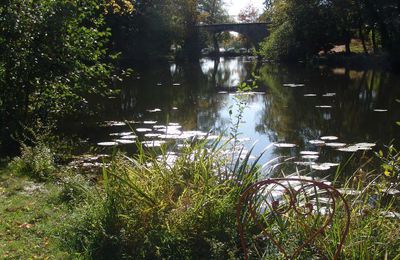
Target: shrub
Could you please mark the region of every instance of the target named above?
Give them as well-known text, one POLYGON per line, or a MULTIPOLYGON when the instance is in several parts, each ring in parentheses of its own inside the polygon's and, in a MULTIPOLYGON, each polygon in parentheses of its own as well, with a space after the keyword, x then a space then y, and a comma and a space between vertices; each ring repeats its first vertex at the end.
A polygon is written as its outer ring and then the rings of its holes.
POLYGON ((21 151, 21 156, 15 158, 9 163, 9 168, 12 172, 16 174, 29 176, 35 179, 43 181, 51 177, 54 172, 56 168, 54 162, 54 155, 50 149, 46 145, 42 144, 37 144, 36 146, 30 147, 22 144, 21 151))

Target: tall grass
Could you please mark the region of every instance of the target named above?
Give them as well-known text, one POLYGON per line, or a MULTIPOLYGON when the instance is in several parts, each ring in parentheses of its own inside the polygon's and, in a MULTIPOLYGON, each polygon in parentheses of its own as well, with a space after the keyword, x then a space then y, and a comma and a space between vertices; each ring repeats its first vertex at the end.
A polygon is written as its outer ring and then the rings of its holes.
MULTIPOLYGON (((212 144, 202 141, 193 142, 181 152, 174 164, 167 162, 169 154, 164 151, 161 157, 150 151, 139 149, 139 154, 132 159, 121 155, 116 156, 111 165, 103 170, 102 189, 78 214, 81 218, 73 224, 72 239, 68 245, 84 253, 88 258, 105 259, 130 258, 137 259, 234 259, 243 257, 238 236, 235 210, 240 195, 246 187, 263 176, 262 167, 257 166, 257 160, 250 162, 250 152, 239 157, 241 150, 234 161, 223 152, 228 145, 219 140, 212 144)), ((350 231, 341 254, 342 259, 399 259, 400 239, 395 235, 400 233, 400 223, 398 218, 394 218, 389 215, 398 210, 398 199, 377 188, 385 181, 384 176, 377 174, 366 174, 365 178, 358 178, 359 170, 352 177, 335 185, 340 185, 350 205, 351 211, 350 231)), ((339 217, 322 236, 318 237, 301 255, 302 259, 309 259, 323 255, 329 258, 334 255, 345 220, 339 207, 339 217)), ((281 229, 279 238, 284 244, 290 240, 293 245, 301 244, 307 231, 304 224, 281 229)), ((262 245, 264 251, 257 251, 253 246, 251 254, 254 258, 277 259, 281 256, 271 242, 264 239, 262 245)), ((313 220, 292 215, 287 217, 299 223, 313 220)), ((250 229, 251 236, 260 235, 260 230, 250 229)))
MULTIPOLYGON (((93 222, 93 216, 85 219, 91 223, 90 229, 84 228, 79 232, 83 237, 74 245, 95 258, 118 258, 129 257, 137 259, 169 258, 167 259, 208 258, 226 259, 235 258, 238 254, 235 217, 235 207, 238 196, 246 183, 250 183, 257 170, 255 164, 250 166, 247 155, 243 160, 237 159, 233 165, 229 164, 230 158, 222 155, 222 151, 225 146, 219 141, 210 145, 205 141, 191 142, 189 147, 184 149, 173 165, 166 163, 168 153, 164 152, 162 158, 150 152, 139 149, 139 154, 133 158, 128 158, 121 155, 117 156, 109 167, 104 169, 103 176, 103 196, 96 201, 98 212, 92 212, 98 220, 93 222), (96 233, 92 230, 103 230, 96 233), (86 234, 91 234, 89 239, 86 234)), ((86 227, 86 223, 80 227, 86 227)))

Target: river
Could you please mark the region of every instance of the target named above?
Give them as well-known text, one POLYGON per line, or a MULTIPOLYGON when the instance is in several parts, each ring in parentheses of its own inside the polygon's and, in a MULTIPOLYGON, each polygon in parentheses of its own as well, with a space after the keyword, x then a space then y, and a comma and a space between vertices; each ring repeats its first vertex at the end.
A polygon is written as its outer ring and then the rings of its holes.
POLYGON ((321 67, 310 67, 303 64, 291 65, 262 64, 252 57, 240 57, 236 58, 221 58, 216 60, 205 58, 194 64, 179 64, 164 62, 134 68, 134 76, 122 81, 120 94, 106 101, 106 112, 69 124, 63 131, 78 136, 86 146, 95 147, 95 152, 102 153, 117 149, 129 152, 135 151, 134 134, 148 146, 159 145, 154 140, 166 141, 170 150, 174 150, 177 146, 175 140, 180 143, 195 135, 200 137, 207 133, 211 136, 222 134, 229 136, 237 119, 237 109, 239 102, 243 103, 242 118, 238 130, 240 142, 248 149, 254 146, 253 156, 258 156, 267 146, 269 148, 259 163, 264 163, 278 156, 285 156, 298 163, 302 162, 319 165, 323 163, 341 163, 353 153, 373 155, 373 152, 394 140, 400 140, 400 126, 396 125, 396 121, 400 121, 400 104, 396 100, 400 95, 400 77, 396 74, 386 71, 368 70, 354 70, 343 68, 321 67), (236 91, 239 84, 243 82, 253 85, 254 80, 257 87, 242 97, 236 91))

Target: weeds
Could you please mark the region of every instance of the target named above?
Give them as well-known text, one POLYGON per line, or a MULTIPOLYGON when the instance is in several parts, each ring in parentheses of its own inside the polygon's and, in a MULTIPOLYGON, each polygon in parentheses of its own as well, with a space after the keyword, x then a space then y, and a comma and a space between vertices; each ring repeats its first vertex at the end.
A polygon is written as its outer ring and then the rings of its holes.
POLYGON ((46 145, 42 144, 38 144, 37 146, 31 147, 22 144, 21 151, 21 156, 15 158, 10 162, 9 167, 10 171, 18 175, 26 175, 38 180, 42 181, 50 178, 55 170, 54 155, 50 149, 46 145))

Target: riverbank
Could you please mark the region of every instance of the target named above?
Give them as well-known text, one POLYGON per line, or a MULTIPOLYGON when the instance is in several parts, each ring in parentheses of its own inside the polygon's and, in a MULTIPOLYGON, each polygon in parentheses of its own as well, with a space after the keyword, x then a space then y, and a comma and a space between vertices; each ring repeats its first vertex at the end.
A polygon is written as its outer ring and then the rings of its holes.
MULTIPOLYGON (((178 259, 203 257, 214 259, 240 259, 242 255, 238 239, 236 216, 236 206, 242 190, 264 173, 256 164, 249 161, 250 153, 243 155, 243 160, 229 160, 220 145, 194 142, 178 154, 163 153, 161 157, 154 154, 152 149, 140 150, 139 155, 129 158, 118 155, 103 167, 103 175, 99 177, 97 182, 90 185, 84 171, 75 172, 59 164, 42 182, 35 178, 37 173, 22 172, 12 165, 0 171, 0 195, 3 202, 0 206, 0 256, 6 258, 47 258, 116 259, 126 257, 159 259, 173 257, 178 259)), ((398 181, 398 153, 392 148, 380 154, 381 168, 371 168, 369 162, 377 158, 366 158, 359 162, 360 168, 351 176, 342 180, 337 179, 331 183, 340 189, 350 206, 350 229, 342 254, 344 259, 365 259, 370 256, 375 259, 397 259, 400 242, 397 235, 400 231, 399 200, 397 186, 392 185, 398 181)), ((334 232, 328 231, 304 251, 307 256, 318 256, 323 252, 329 255, 333 253, 338 242, 334 232)), ((303 242, 302 238, 295 235, 307 232, 302 225, 284 231, 279 239, 295 245, 303 242)), ((270 248, 269 256, 275 258, 281 255, 267 243, 265 247, 270 248)), ((274 176, 283 169, 278 164, 270 166, 274 176)), ((338 218, 333 230, 342 227, 344 218, 338 218)), ((337 172, 338 176, 344 175, 346 162, 337 172)), ((298 220, 299 216, 289 216, 289 221, 298 220)), ((307 169, 300 177, 309 178, 307 169)), ((251 255, 257 259, 258 252, 251 251, 251 255)), ((304 223, 313 220, 305 217, 304 223)), ((338 215, 343 213, 340 206, 338 215)))
POLYGON ((397 65, 391 63, 387 55, 369 55, 358 53, 347 54, 343 53, 332 53, 325 55, 321 55, 312 59, 310 64, 337 67, 343 67, 358 70, 378 69, 385 70, 394 70, 398 69, 397 65))

